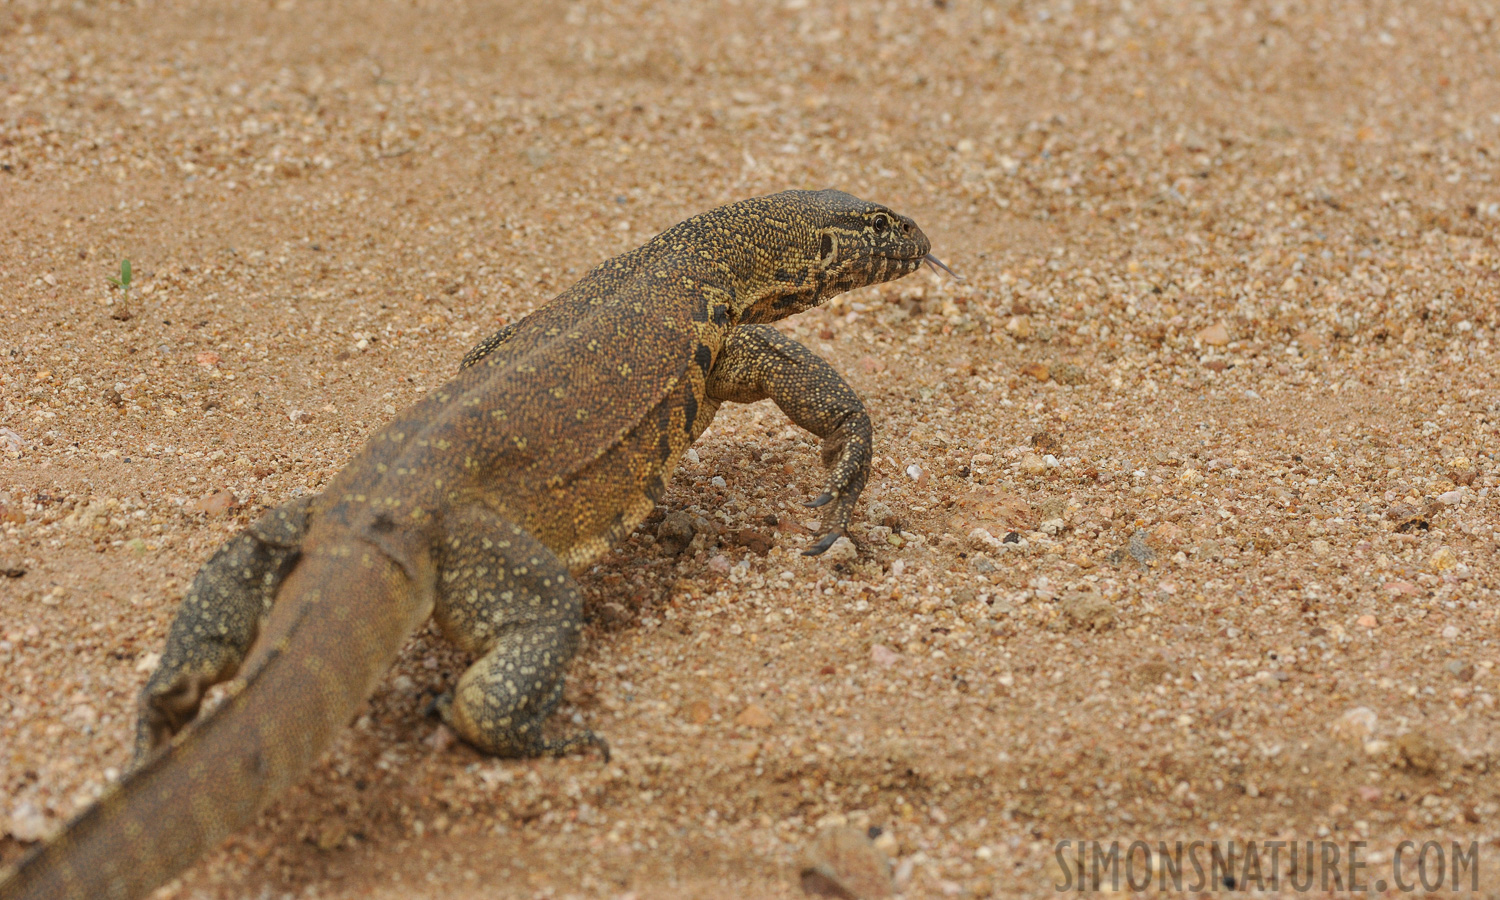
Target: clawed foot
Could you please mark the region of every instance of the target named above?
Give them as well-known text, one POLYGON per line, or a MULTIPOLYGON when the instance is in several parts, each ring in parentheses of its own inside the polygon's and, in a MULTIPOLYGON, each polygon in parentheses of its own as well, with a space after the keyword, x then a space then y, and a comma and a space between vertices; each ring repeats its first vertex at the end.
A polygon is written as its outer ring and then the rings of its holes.
POLYGON ((814 557, 819 556, 825 552, 844 535, 844 530, 840 528, 830 531, 821 538, 811 547, 803 552, 804 556, 814 557))
POLYGON ((825 512, 823 523, 827 528, 820 528, 822 535, 811 547, 803 552, 804 556, 814 557, 822 554, 846 534, 851 515, 854 500, 858 495, 838 494, 826 490, 818 496, 804 504, 807 508, 821 508, 840 500, 833 507, 825 512))
POLYGON ((453 691, 447 691, 430 699, 423 707, 422 714, 426 717, 439 719, 469 744, 484 753, 505 758, 530 758, 546 755, 561 757, 576 749, 596 748, 600 751, 604 763, 610 763, 611 755, 608 741, 590 730, 583 730, 566 737, 549 740, 541 738, 536 734, 537 726, 529 726, 518 734, 512 734, 510 745, 496 748, 486 748, 478 745, 464 737, 464 731, 452 720, 453 691))
POLYGON ((606 764, 610 763, 611 753, 607 740, 590 730, 584 730, 567 737, 549 741, 539 741, 537 745, 538 754, 547 753, 556 757, 564 756, 576 748, 585 750, 591 747, 598 749, 602 756, 602 761, 606 764))
POLYGON ((146 691, 141 701, 133 766, 138 766, 196 718, 206 692, 212 681, 200 674, 181 673, 176 680, 161 688, 146 691))

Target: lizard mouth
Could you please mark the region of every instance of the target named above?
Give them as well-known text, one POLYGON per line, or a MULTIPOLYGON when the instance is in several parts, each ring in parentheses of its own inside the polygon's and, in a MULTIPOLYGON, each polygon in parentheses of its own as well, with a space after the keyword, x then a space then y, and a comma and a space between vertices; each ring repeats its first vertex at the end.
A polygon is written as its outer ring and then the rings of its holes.
POLYGON ((928 252, 920 256, 914 255, 880 254, 880 258, 896 262, 914 271, 925 264, 931 268, 935 273, 939 271, 944 272, 957 281, 964 281, 963 277, 953 270, 932 253, 928 252))

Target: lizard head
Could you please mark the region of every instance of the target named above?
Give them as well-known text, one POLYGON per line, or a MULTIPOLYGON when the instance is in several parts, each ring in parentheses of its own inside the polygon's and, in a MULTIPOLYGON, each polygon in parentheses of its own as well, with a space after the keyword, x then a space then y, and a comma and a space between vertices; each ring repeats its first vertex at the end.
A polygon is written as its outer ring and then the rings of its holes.
POLYGON ((762 221, 772 232, 760 245, 767 250, 764 268, 740 291, 739 321, 747 323, 771 322, 816 306, 837 295, 850 290, 903 277, 919 268, 930 256, 930 241, 913 220, 886 207, 832 189, 820 191, 787 191, 756 200, 764 207, 762 221))

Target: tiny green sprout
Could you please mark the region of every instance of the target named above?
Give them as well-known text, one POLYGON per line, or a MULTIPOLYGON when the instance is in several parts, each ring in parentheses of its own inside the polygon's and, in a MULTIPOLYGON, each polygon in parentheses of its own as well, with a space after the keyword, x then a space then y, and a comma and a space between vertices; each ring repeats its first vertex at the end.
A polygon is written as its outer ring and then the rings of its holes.
POLYGON ((132 279, 132 270, 130 261, 126 258, 121 264, 120 273, 118 277, 109 277, 108 280, 112 285, 121 290, 125 300, 128 301, 129 291, 131 287, 132 279))

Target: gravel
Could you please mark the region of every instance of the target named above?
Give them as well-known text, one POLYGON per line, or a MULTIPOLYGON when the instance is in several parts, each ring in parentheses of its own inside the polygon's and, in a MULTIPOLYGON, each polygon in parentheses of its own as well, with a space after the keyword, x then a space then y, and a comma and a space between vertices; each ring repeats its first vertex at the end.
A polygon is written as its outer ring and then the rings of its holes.
POLYGON ((1356 835, 1387 857, 1400 840, 1490 840, 1500 809, 1487 780, 1497 757, 1497 280, 1500 276, 1500 81, 1488 15, 1471 3, 1353 4, 831 4, 253 5, 70 5, 19 0, 0 24, 0 190, 9 244, 0 257, 0 672, 0 866, 88 802, 127 764, 135 697, 190 577, 219 543, 268 506, 321 487, 376 427, 447 379, 468 347, 660 229, 721 202, 789 187, 837 186, 913 215, 964 281, 928 272, 849 296, 778 326, 835 364, 866 401, 876 428, 875 464, 845 552, 807 559, 821 448, 767 404, 726 406, 667 491, 664 512, 688 515, 693 535, 652 523, 581 577, 590 623, 557 717, 606 734, 616 758, 495 762, 439 737, 420 711, 468 662, 431 632, 419 636, 311 777, 167 892, 167 897, 796 896, 802 849, 837 818, 876 827, 905 896, 1018 896, 1042 891, 1059 836, 1262 840, 1356 835), (1088 594, 1114 611, 1105 630, 1068 617, 1063 604, 1088 594), (1331 725, 1356 707, 1375 714, 1373 733, 1338 737, 1331 725), (127 302, 106 280, 127 257, 137 278, 127 302))

